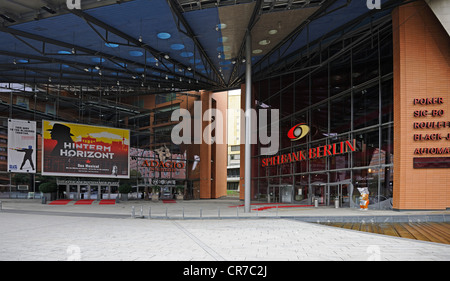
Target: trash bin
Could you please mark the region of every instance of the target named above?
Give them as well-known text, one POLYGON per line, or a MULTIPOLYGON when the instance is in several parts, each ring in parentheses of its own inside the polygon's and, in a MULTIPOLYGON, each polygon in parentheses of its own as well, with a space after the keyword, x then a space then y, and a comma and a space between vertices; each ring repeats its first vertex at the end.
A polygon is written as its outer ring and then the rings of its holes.
POLYGON ((46 204, 47 200, 46 196, 44 194, 42 197, 42 204, 46 204))
POLYGON ((335 197, 335 208, 339 208, 339 197, 335 197))
POLYGON ((314 206, 317 208, 319 204, 318 202, 318 198, 314 198, 314 206))

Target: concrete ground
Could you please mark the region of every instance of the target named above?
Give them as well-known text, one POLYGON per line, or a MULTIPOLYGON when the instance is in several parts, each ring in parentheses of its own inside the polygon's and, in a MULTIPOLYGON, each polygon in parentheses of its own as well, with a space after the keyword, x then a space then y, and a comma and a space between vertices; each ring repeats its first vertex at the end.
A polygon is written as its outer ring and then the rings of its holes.
MULTIPOLYGON (((122 202, 114 205, 99 205, 97 201, 90 205, 54 205, 42 204, 37 200, 18 200, 2 199, 0 214, 0 261, 62 261, 71 260, 94 261, 246 261, 362 261, 371 260, 394 261, 450 261, 450 245, 400 238, 336 228, 307 222, 317 220, 348 219, 394 221, 398 219, 413 221, 430 219, 448 221, 449 211, 418 211, 402 212, 376 210, 360 211, 356 209, 299 207, 295 208, 273 208, 245 213, 240 200, 214 200, 182 201, 172 204, 165 204, 161 202, 135 201, 122 202)), ((254 210, 261 205, 252 205, 254 210)))

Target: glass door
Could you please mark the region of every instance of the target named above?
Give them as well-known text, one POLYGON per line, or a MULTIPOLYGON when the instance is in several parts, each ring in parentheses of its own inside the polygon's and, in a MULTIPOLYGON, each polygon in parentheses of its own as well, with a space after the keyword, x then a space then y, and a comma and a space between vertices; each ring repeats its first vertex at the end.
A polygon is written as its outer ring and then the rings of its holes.
POLYGON ((342 193, 342 184, 336 183, 330 183, 329 185, 328 183, 328 188, 327 205, 330 206, 335 204, 335 199, 337 198, 339 202, 339 207, 341 207, 342 193))
POLYGON ((336 183, 328 183, 327 204, 329 206, 334 206, 335 202, 335 199, 338 198, 339 206, 340 207, 350 207, 350 195, 349 197, 351 187, 351 183, 349 182, 340 182, 336 183))
POLYGON ((280 187, 278 186, 269 185, 267 189, 268 195, 268 203, 279 203, 280 201, 280 187))
POLYGON ((311 191, 312 196, 311 197, 312 200, 311 204, 314 204, 316 198, 318 200, 318 204, 321 205, 326 205, 327 203, 326 196, 326 192, 327 188, 326 184, 314 184, 316 185, 311 185, 312 190, 311 191))

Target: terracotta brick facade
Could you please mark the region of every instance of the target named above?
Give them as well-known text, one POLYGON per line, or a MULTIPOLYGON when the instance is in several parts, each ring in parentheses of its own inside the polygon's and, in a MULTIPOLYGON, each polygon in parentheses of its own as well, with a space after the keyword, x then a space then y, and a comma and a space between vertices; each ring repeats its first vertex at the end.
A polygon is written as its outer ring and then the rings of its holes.
POLYGON ((394 183, 393 208, 397 210, 439 210, 450 208, 450 169, 441 168, 427 169, 413 169, 413 157, 450 157, 450 154, 415 154, 415 148, 450 148, 450 141, 445 138, 450 132, 450 127, 423 129, 414 128, 414 122, 450 122, 450 38, 441 24, 432 11, 424 1, 418 1, 398 8, 393 11, 394 78, 394 183), (414 140, 414 135, 442 136, 442 140, 414 140), (429 104, 414 104, 414 99, 422 99, 442 98, 442 100, 430 100, 429 104), (414 112, 427 110, 428 116, 415 116, 414 112), (433 110, 437 110, 435 116, 429 115, 433 110))

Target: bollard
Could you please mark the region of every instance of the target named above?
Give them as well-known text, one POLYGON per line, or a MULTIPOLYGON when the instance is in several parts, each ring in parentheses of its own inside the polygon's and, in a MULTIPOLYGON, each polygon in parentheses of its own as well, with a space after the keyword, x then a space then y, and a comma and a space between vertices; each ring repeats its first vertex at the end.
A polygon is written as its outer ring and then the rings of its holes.
POLYGON ((200 208, 200 218, 202 218, 202 208, 200 208))
POLYGON ((182 215, 183 221, 185 216, 184 208, 183 206, 182 211, 182 215))
POLYGON ((316 197, 314 200, 314 205, 317 209, 318 207, 318 200, 316 197))
POLYGON ((168 219, 168 208, 166 206, 166 213, 165 211, 166 219, 168 219))
POLYGON ((144 217, 143 212, 143 206, 141 206, 140 213, 140 217, 144 218, 142 217, 144 217))
POLYGON ((239 207, 236 208, 237 212, 236 214, 238 218, 239 216, 239 207))
POLYGON ((135 206, 132 206, 131 218, 133 218, 134 220, 135 216, 135 206))
POLYGON ((337 196, 335 199, 335 208, 339 208, 339 199, 337 196))
POLYGON ((0 201, 0 213, 2 210, 2 201, 0 201))
POLYGON ((151 207, 149 207, 148 219, 151 219, 151 207))
POLYGON ((218 208, 218 217, 220 220, 220 208, 218 208))

